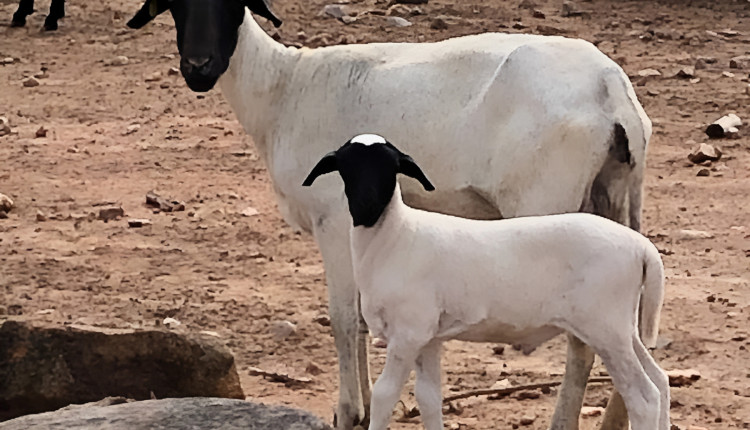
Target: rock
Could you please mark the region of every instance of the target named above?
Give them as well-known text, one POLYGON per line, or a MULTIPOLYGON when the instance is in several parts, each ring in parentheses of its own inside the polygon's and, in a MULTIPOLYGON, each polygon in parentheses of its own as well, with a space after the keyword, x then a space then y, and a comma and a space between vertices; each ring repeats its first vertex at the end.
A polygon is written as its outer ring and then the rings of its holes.
POLYGON ((247 207, 241 211, 241 215, 247 217, 251 217, 255 216, 259 214, 259 212, 256 208, 252 207, 247 207))
POLYGON ((340 19, 343 23, 348 24, 350 24, 358 20, 357 19, 357 18, 352 16, 346 15, 345 15, 340 18, 340 19))
POLYGON ((666 372, 669 379, 669 385, 673 387, 680 387, 689 386, 701 378, 701 374, 695 369, 685 369, 683 370, 671 370, 666 372))
POLYGON ((6 213, 11 211, 13 209, 14 205, 14 201, 8 196, 1 193, 0 194, 0 211, 6 212, 6 213))
POLYGON ((161 80, 162 76, 161 72, 157 72, 159 71, 149 74, 144 78, 145 82, 155 82, 161 80))
POLYGON ((128 226, 132 228, 139 228, 150 225, 152 224, 151 220, 147 219, 130 219, 126 222, 128 222, 128 226))
POLYGON ((47 220, 47 216, 40 210, 37 210, 36 213, 36 221, 39 222, 43 222, 47 220))
POLYGON ((180 321, 174 318, 170 317, 167 317, 162 320, 162 325, 170 329, 175 328, 181 325, 180 321))
POLYGON ((729 63, 729 67, 733 69, 746 69, 750 68, 750 55, 744 55, 731 58, 729 63))
POLYGON ((702 168, 697 171, 696 176, 701 177, 705 177, 710 176, 710 170, 706 168, 702 168))
POLYGON ((128 64, 129 62, 129 58, 125 56, 117 56, 108 63, 112 66, 123 66, 128 64))
POLYGON ((497 345, 492 348, 493 352, 493 354, 498 355, 503 355, 505 349, 505 345, 499 344, 501 345, 497 345))
POLYGON ((540 10, 536 9, 532 12, 532 16, 535 18, 542 19, 546 19, 546 16, 544 12, 540 10))
POLYGON ((731 78, 735 76, 735 74, 731 72, 725 71, 723 71, 722 74, 722 76, 731 78))
POLYGON ((8 216, 7 212, 0 210, 0 219, 7 219, 8 217, 8 216))
POLYGON ((390 16, 386 18, 386 21, 389 25, 397 27, 405 27, 410 26, 413 24, 411 22, 403 18, 395 16, 390 16))
POLYGON ((8 119, 5 117, 1 117, 0 115, 0 137, 11 133, 11 130, 8 119))
POLYGON ((328 16, 335 17, 333 18, 340 19, 346 15, 350 15, 348 8, 346 6, 335 4, 330 4, 324 6, 319 15, 328 16))
POLYGON ((697 59, 694 65, 694 67, 696 70, 700 70, 707 69, 708 65, 708 63, 703 59, 699 59, 701 58, 697 59))
POLYGON ((0 59, 0 64, 5 65, 10 65, 14 63, 15 61, 13 57, 6 57, 1 60, 0 59))
POLYGON ((533 415, 525 415, 520 418, 519 424, 523 426, 528 426, 532 425, 535 421, 537 416, 533 415))
POLYGON ((705 143, 701 143, 698 147, 693 150, 688 156, 688 160, 696 164, 702 163, 706 161, 717 161, 721 158, 722 154, 721 150, 717 148, 710 144, 705 143))
POLYGON ((168 70, 167 75, 170 76, 176 76, 180 74, 180 70, 176 67, 172 67, 168 70))
POLYGON ((595 417, 600 416, 602 415, 604 411, 604 407, 597 407, 585 406, 581 408, 581 416, 585 418, 595 417))
POLYGON ((176 200, 170 199, 166 199, 159 195, 153 190, 147 193, 146 198, 146 204, 150 206, 158 209, 159 211, 168 212, 185 211, 185 204, 176 200))
POLYGON ((36 87, 40 85, 39 81, 36 78, 32 77, 28 77, 22 81, 23 86, 31 88, 32 87, 36 87))
POLYGON ((270 328, 270 332, 276 341, 281 341, 285 340, 290 336, 296 333, 296 325, 289 321, 283 320, 285 321, 277 321, 272 324, 270 328))
POLYGON ((114 207, 104 208, 99 210, 98 219, 106 222, 117 219, 124 216, 124 208, 117 206, 119 207, 114 207))
POLYGON ((49 130, 44 127, 45 126, 41 126, 36 130, 35 135, 35 137, 38 138, 42 138, 47 137, 47 134, 49 130))
POLYGON ((674 76, 675 78, 686 79, 691 79, 695 77, 695 68, 691 66, 683 66, 674 76))
POLYGON ((638 72, 638 76, 643 77, 657 77, 661 76, 661 74, 658 70, 650 68, 646 68, 648 69, 643 69, 638 72))
POLYGON ((233 399, 209 398, 174 398, 131 402, 117 397, 113 405, 82 405, 42 414, 25 416, 0 424, 1 430, 122 430, 145 429, 182 430, 200 429, 205 430, 235 429, 282 430, 331 430, 330 426, 308 412, 283 406, 273 406, 233 399))
POLYGON ((123 134, 124 136, 132 134, 138 131, 141 127, 141 125, 139 124, 133 124, 129 126, 128 126, 123 134))
POLYGON ((704 231, 687 229, 683 229, 678 232, 678 238, 684 240, 707 239, 714 238, 714 234, 704 231))
MULTIPOLYGON (((244 397, 231 353, 213 338, 188 336, 161 330, 122 330, 77 326, 41 326, 23 322, 9 320, 0 325, 0 380, 4 381, 0 388, 0 421, 27 414, 53 410, 69 404, 95 401, 107 396, 123 396, 139 400, 150 399, 152 394, 158 398, 196 396, 226 397, 243 399, 244 397)), ((2 430, 29 427, 5 427, 3 423, 2 430)))
POLYGON ((328 315, 322 314, 313 318, 313 321, 317 323, 322 326, 327 327, 331 325, 330 317, 328 315))
POLYGON ((432 20, 430 24, 430 28, 434 30, 444 30, 448 29, 448 24, 444 17, 436 17, 436 18, 432 20))
POLYGON ((490 388, 490 389, 495 390, 500 390, 507 389, 512 387, 512 385, 508 379, 506 378, 503 379, 495 382, 490 388))

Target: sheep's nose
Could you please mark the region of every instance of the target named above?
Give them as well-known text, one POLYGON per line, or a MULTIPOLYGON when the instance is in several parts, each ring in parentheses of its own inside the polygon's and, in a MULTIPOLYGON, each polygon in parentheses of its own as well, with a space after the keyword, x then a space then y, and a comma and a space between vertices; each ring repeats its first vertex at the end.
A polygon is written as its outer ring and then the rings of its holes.
POLYGON ((193 58, 186 58, 187 63, 196 68, 200 68, 204 66, 210 61, 210 57, 197 57, 193 58))

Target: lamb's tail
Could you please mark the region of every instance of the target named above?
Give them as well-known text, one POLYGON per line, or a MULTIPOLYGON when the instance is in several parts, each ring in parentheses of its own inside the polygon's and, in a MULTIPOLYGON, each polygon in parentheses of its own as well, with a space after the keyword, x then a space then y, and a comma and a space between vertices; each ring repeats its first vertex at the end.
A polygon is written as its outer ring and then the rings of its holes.
POLYGON ((640 300, 639 313, 639 323, 641 339, 646 347, 650 348, 654 348, 656 344, 660 319, 660 315, 664 297, 664 270, 662 260, 656 247, 649 242, 644 255, 643 268, 643 287, 640 300))

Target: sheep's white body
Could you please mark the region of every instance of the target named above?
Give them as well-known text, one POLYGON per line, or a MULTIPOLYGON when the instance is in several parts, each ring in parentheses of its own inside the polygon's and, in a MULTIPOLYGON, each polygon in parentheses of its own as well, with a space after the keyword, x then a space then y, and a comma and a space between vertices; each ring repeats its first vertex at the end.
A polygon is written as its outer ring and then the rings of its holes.
MULTIPOLYGON (((416 207, 473 218, 492 218, 569 212, 590 206, 591 185, 598 177, 612 204, 607 216, 637 229, 640 221, 641 189, 646 147, 652 128, 623 71, 590 43, 572 39, 526 35, 485 34, 422 44, 381 44, 351 45, 314 49, 285 48, 265 33, 247 11, 230 65, 219 81, 222 91, 266 162, 282 214, 289 225, 313 233, 324 259, 330 300, 330 311, 340 366, 339 427, 348 428, 352 420, 363 415, 370 388, 365 336, 358 336, 358 305, 349 249, 349 217, 340 180, 323 178, 313 194, 299 185, 320 156, 357 133, 378 132, 417 158, 427 172, 435 172, 437 191, 429 195, 404 182, 405 201, 416 207), (627 133, 632 161, 629 165, 608 158, 615 123, 621 124, 627 133)), ((577 386, 558 405, 553 428, 576 429, 588 368, 584 365, 561 391, 577 386)), ((582 350, 576 354, 594 354, 582 350)))
POLYGON ((564 330, 569 332, 600 353, 627 405, 633 430, 669 430, 669 391, 667 377, 654 362, 638 336, 637 313, 641 302, 641 337, 648 346, 655 347, 663 295, 663 267, 657 248, 641 234, 605 218, 579 213, 489 221, 477 221, 413 209, 402 203, 399 186, 379 221, 372 227, 354 227, 351 242, 355 277, 361 294, 362 313, 371 331, 388 341, 387 365, 373 390, 371 430, 385 429, 406 377, 413 368, 417 368, 417 396, 427 430, 442 429, 441 417, 439 363, 435 370, 424 363, 438 363, 440 342, 450 339, 518 343, 530 350, 564 330))

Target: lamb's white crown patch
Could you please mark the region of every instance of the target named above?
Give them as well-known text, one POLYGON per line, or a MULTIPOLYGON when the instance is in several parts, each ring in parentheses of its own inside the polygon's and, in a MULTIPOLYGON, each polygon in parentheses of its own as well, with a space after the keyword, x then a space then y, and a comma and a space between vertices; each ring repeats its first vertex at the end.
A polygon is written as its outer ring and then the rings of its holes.
POLYGON ((386 144, 386 139, 380 135, 372 134, 362 134, 352 138, 350 141, 352 143, 358 143, 363 145, 368 146, 375 144, 386 144))

